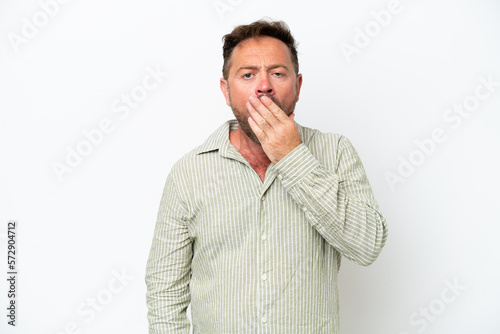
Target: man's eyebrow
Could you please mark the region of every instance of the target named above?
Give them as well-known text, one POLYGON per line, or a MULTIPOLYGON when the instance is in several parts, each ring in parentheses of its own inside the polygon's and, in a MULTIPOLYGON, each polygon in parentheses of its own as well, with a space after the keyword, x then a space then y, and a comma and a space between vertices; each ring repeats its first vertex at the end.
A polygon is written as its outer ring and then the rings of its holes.
MULTIPOLYGON (((247 69, 254 70, 259 69, 259 67, 254 65, 242 65, 244 66, 240 66, 237 71, 245 70, 247 69)), ((288 69, 288 67, 284 64, 272 64, 268 66, 266 66, 266 70, 267 69, 283 68, 288 69)))

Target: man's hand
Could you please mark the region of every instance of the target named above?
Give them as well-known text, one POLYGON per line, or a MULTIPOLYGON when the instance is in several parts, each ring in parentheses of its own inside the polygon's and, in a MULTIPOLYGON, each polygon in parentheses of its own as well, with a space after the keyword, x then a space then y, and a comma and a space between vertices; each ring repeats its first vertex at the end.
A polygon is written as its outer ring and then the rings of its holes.
POLYGON ((264 151, 274 165, 295 148, 301 144, 300 134, 293 120, 295 115, 292 112, 288 117, 268 96, 262 96, 260 100, 252 95, 246 105, 250 114, 248 122, 253 131, 259 140, 264 151))

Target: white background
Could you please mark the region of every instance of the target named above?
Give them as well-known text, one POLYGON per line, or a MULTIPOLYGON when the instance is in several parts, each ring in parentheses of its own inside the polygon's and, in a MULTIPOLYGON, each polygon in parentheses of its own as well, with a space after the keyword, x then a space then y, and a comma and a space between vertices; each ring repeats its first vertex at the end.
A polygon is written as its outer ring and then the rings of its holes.
POLYGON ((295 119, 302 125, 348 136, 360 154, 376 197, 389 225, 389 239, 379 259, 370 267, 361 267, 344 260, 340 273, 341 325, 343 334, 500 333, 500 251, 499 203, 500 85, 464 118, 451 122, 444 119, 452 105, 472 100, 482 78, 500 82, 500 5, 497 1, 402 0, 387 25, 379 29, 372 12, 387 9, 390 1, 271 1, 225 0, 184 1, 73 0, 52 8, 52 16, 45 15, 39 1, 0 1, 0 231, 2 258, 0 333, 147 333, 145 268, 164 182, 173 163, 197 145, 232 115, 219 89, 222 62, 221 37, 238 24, 249 23, 265 16, 286 21, 299 43, 300 72, 305 77, 295 119), (17 327, 7 326, 6 231, 9 219, 18 220, 18 266, 17 327), (53 168, 54 163, 64 164, 69 151, 86 141, 83 131, 95 130, 107 118, 113 126, 60 181, 53 168), (148 69, 168 73, 128 115, 113 112, 123 95, 139 91, 148 69), (427 155, 421 154, 415 141, 429 140, 435 128, 441 128, 447 140, 427 147, 427 155), (417 164, 391 187, 387 174, 396 175, 402 159, 411 159, 417 164), (347 58, 340 46, 358 42, 358 52, 347 58), (372 29, 366 46, 360 44, 359 30, 372 29), (226 4, 225 11, 217 10, 214 4, 226 4))

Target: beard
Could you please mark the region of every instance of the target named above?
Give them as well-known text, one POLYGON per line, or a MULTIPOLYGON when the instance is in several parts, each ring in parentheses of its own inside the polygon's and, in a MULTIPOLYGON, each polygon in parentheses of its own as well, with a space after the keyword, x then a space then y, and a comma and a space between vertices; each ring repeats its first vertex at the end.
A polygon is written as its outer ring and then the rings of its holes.
MULTIPOLYGON (((255 134, 251 128, 248 122, 249 113, 245 105, 244 111, 232 102, 230 91, 229 92, 229 100, 231 108, 238 122, 239 126, 247 136, 251 140, 260 146, 260 142, 255 134)), ((297 98, 297 94, 294 98, 290 103, 286 104, 281 103, 274 97, 267 93, 263 93, 257 96, 257 98, 261 99, 261 97, 266 96, 270 99, 288 116, 294 111, 297 98)))

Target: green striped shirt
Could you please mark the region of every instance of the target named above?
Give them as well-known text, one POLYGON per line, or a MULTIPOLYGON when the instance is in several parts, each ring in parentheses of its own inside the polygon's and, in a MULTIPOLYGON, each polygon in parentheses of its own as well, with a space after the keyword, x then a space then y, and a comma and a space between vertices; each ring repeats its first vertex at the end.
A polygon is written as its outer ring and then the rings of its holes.
POLYGON ((266 172, 264 183, 229 140, 229 132, 237 128, 237 122, 233 120, 227 122, 208 138, 205 143, 187 154, 174 165, 166 181, 161 201, 146 271, 149 334, 190 333, 190 323, 185 312, 191 302, 192 325, 194 333, 282 333, 333 334, 339 332, 339 306, 337 278, 342 256, 361 265, 369 265, 376 259, 387 239, 387 226, 375 200, 360 159, 349 140, 341 135, 324 133, 298 125, 302 143, 275 165, 271 163, 266 172))

